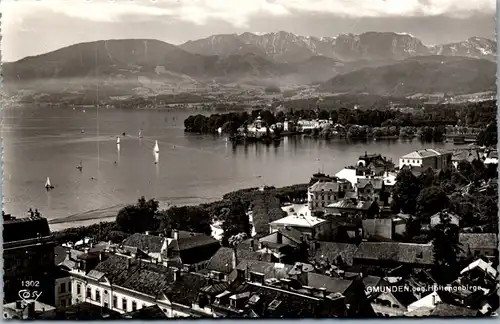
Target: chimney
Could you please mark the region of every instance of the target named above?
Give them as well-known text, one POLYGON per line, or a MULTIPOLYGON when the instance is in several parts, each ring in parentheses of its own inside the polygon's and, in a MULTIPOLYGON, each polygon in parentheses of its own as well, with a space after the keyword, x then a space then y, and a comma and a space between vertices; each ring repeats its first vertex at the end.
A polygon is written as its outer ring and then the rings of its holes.
POLYGON ((278 244, 282 244, 283 241, 282 234, 280 231, 277 231, 277 242, 278 244))
POLYGON ((246 274, 245 269, 237 269, 237 278, 240 279, 244 279, 246 278, 246 274))
POLYGON ((179 279, 180 281, 181 274, 181 270, 179 269, 175 269, 174 272, 174 282, 178 281, 179 279))
POLYGON ((326 296, 326 291, 327 289, 323 287, 322 287, 318 289, 318 294, 320 298, 325 298, 326 296))
POLYGON ((66 255, 68 260, 71 260, 71 250, 69 249, 66 250, 66 255))
POLYGON ((104 252, 100 251, 102 252, 99 252, 99 261, 103 261, 104 256, 104 252))
POLYGON ((174 240, 178 240, 179 238, 179 232, 178 230, 174 230, 173 229, 172 234, 174 240))
MULTIPOLYGON (((232 264, 232 268, 233 270, 236 269, 236 268, 238 264, 237 256, 237 252, 236 247, 233 247, 232 250, 232 256, 231 260, 232 264)), ((252 241, 253 243, 253 240, 252 241)))
POLYGON ((131 265, 131 258, 127 258, 127 270, 130 269, 131 265))
POLYGON ((28 318, 33 319, 35 315, 35 303, 36 302, 32 301, 28 303, 27 308, 28 314, 28 318))
POLYGON ((255 250, 255 241, 253 238, 250 242, 250 249, 253 253, 255 250))

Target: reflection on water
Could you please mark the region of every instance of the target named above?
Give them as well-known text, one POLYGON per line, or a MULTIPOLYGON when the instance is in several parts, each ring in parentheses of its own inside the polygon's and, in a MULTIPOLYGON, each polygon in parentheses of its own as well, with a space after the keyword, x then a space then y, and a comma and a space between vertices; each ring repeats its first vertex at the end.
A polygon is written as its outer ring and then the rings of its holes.
MULTIPOLYGON (((18 215, 32 208, 38 208, 45 217, 52 219, 132 203, 141 195, 177 204, 201 203, 218 199, 225 193, 240 188, 268 185, 280 186, 308 182, 310 175, 318 170, 317 158, 321 160, 321 168, 327 173, 335 173, 345 166, 354 164, 361 153, 379 152, 396 161, 400 156, 413 150, 430 146, 416 141, 347 142, 343 140, 320 141, 301 137, 285 138, 279 142, 268 145, 262 144, 238 145, 227 143, 224 136, 188 134, 183 132, 182 123, 190 112, 174 112, 139 110, 101 109, 98 116, 90 108, 85 115, 78 109, 21 107, 14 109, 5 109, 2 133, 4 140, 4 211, 18 215), (150 157, 156 140, 159 144, 162 156, 154 155, 155 164, 150 157), (49 194, 44 188, 45 178, 49 176, 55 187, 49 194), (74 168, 81 160, 84 166, 81 172, 74 168), (116 144, 117 137, 122 133, 120 144, 116 144), (137 134, 142 127, 142 139, 137 134)), ((438 144, 440 148, 452 144, 438 144)))

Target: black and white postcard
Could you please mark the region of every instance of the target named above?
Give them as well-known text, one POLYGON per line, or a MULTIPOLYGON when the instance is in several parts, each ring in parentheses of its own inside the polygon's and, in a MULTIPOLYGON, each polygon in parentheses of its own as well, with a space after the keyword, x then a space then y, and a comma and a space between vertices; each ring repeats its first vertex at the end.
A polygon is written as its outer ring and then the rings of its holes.
POLYGON ((485 317, 498 315, 498 181, 495 0, 73 0, 8 0, 1 2, 2 113, 3 317, 7 319, 54 320, 285 318, 485 317))

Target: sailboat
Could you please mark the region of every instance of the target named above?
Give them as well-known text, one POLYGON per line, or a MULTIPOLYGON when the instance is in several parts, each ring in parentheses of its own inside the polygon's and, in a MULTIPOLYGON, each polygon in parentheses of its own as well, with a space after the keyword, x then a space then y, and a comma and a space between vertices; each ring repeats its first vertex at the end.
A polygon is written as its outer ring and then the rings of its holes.
POLYGON ((120 138, 118 135, 117 140, 117 144, 120 144, 120 138))
POLYGON ((156 139, 155 143, 154 150, 155 153, 159 153, 159 149, 158 142, 156 139))
POLYGON ((54 188, 53 184, 52 186, 49 178, 48 176, 46 182, 45 187, 48 191, 49 190, 54 188))
POLYGON ((159 160, 159 153, 155 152, 154 154, 154 158, 155 158, 154 164, 158 164, 159 160))
POLYGON ((80 163, 76 168, 81 172, 83 168, 82 161, 80 161, 80 163))
POLYGON ((140 129, 139 134, 139 138, 142 138, 143 137, 142 133, 142 129, 140 129))

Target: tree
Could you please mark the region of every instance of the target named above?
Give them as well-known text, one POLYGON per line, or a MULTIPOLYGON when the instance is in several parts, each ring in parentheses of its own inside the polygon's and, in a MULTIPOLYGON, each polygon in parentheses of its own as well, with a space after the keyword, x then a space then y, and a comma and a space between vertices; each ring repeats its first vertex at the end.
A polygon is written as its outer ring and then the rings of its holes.
POLYGON ((222 216, 223 218, 222 228, 224 232, 223 237, 223 241, 227 240, 234 235, 243 233, 250 236, 250 224, 248 215, 247 215, 245 206, 239 198, 233 198, 230 203, 230 207, 225 211, 225 215, 222 216))
POLYGON ((458 257, 462 250, 459 241, 459 227, 451 223, 451 218, 447 212, 441 212, 440 217, 440 223, 435 226, 432 231, 431 234, 433 246, 434 266, 433 272, 434 274, 434 278, 441 284, 446 284, 454 280, 458 275, 460 270, 458 261, 458 257))
POLYGON ((161 212, 160 219, 161 219, 160 230, 167 231, 174 229, 207 234, 210 235, 212 231, 210 226, 211 220, 208 209, 201 206, 182 206, 180 207, 174 206, 166 210, 161 212))
POLYGON ((138 233, 150 230, 156 230, 158 225, 158 221, 156 217, 158 212, 159 202, 153 199, 147 201, 143 195, 135 205, 130 205, 126 206, 119 211, 116 218, 116 222, 118 229, 124 232, 132 234, 134 233, 138 233))
POLYGON ((480 132, 477 137, 477 144, 481 146, 485 146, 487 147, 492 146, 496 146, 498 142, 497 127, 497 123, 496 118, 494 121, 489 124, 488 125, 485 129, 480 132))
POLYGON ((470 181, 473 179, 474 170, 473 166, 470 162, 463 160, 458 163, 457 169, 462 176, 470 181))
POLYGON ((433 215, 439 212, 448 207, 449 200, 445 192, 441 188, 436 186, 431 186, 433 187, 425 188, 422 190, 417 198, 417 213, 418 217, 422 220, 427 220, 433 215))
POLYGON ((418 180, 421 189, 422 189, 433 186, 435 182, 435 176, 434 172, 432 168, 429 168, 427 169, 419 175, 418 180))
POLYGON ((416 209, 416 204, 417 198, 420 192, 420 185, 417 178, 413 174, 408 168, 403 168, 398 174, 396 178, 396 183, 393 190, 393 211, 397 212, 402 211, 405 213, 414 214, 416 209))

